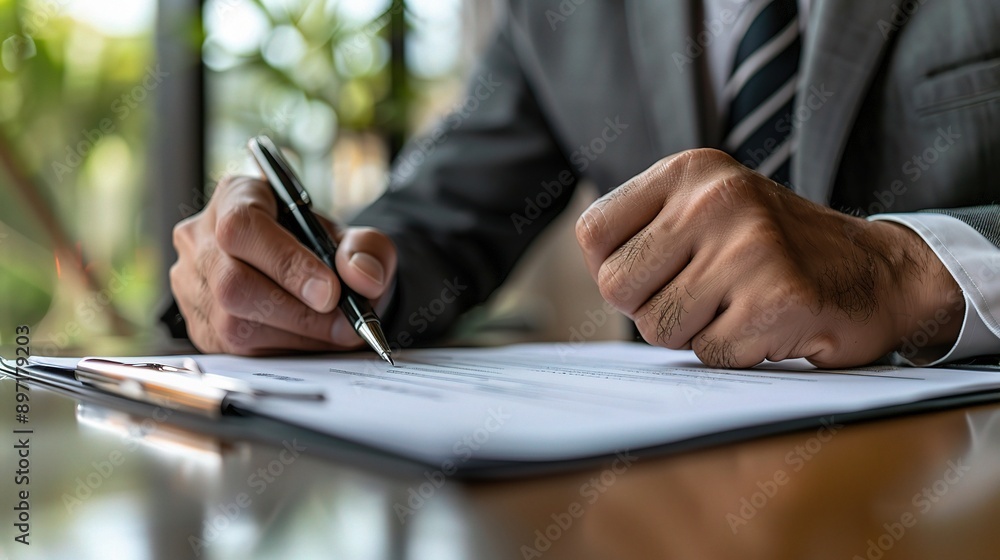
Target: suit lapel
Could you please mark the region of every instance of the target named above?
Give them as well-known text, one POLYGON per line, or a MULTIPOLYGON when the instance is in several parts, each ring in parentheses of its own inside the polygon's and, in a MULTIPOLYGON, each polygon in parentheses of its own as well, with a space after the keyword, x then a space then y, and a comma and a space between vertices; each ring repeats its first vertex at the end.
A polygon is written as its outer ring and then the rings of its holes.
POLYGON ((635 63, 643 101, 650 110, 650 123, 651 139, 660 157, 702 145, 703 137, 702 108, 698 101, 697 84, 704 61, 688 57, 687 39, 695 36, 692 21, 692 1, 627 0, 626 4, 630 46, 635 63))
POLYGON ((816 0, 810 17, 813 23, 806 32, 802 81, 797 99, 797 119, 801 119, 797 153, 793 159, 792 180, 800 194, 816 203, 828 203, 844 148, 864 98, 887 44, 878 20, 890 20, 893 0, 816 0))

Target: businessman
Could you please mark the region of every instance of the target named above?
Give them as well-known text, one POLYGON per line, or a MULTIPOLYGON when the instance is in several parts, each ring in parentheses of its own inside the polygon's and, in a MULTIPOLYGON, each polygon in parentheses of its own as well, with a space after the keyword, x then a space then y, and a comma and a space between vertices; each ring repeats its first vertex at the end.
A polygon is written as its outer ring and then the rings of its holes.
MULTIPOLYGON (((590 180, 604 193, 577 221, 576 232, 588 269, 606 300, 634 321, 646 342, 670 348, 691 348, 706 365, 734 367, 801 356, 820 366, 858 366, 889 355, 908 363, 932 363, 1000 352, 1000 39, 1000 0, 689 0, 685 1, 511 0, 495 38, 471 80, 464 109, 409 146, 398 160, 387 192, 346 227, 327 225, 341 241, 336 264, 345 282, 377 304, 394 347, 407 347, 443 334, 461 313, 491 295, 532 240, 563 210, 578 180, 590 180)), ((282 351, 356 348, 362 345, 335 306, 340 291, 334 276, 275 222, 276 207, 264 183, 248 177, 222 180, 206 208, 174 229, 179 258, 171 270, 171 284, 192 341, 203 351, 255 354, 282 351)))

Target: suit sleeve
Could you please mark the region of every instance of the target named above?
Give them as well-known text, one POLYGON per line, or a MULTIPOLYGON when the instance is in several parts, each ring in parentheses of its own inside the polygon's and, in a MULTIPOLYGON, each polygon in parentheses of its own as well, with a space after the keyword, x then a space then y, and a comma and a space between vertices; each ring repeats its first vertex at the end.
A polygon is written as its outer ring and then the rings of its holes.
POLYGON ((387 192, 352 220, 352 224, 376 227, 392 237, 400 253, 394 300, 382 318, 390 342, 395 349, 441 336, 465 310, 484 301, 502 282, 529 244, 566 206, 578 179, 553 135, 521 67, 507 27, 502 25, 492 46, 487 51, 454 112, 421 137, 410 142, 395 163, 387 192))
MULTIPOLYGON (((920 333, 915 333, 911 340, 904 340, 899 358, 904 362, 932 365, 981 355, 1000 354, 1000 204, 965 208, 938 210, 900 214, 884 214, 872 216, 871 220, 888 220, 907 226, 919 234, 935 253, 955 279, 963 293, 965 308, 960 334, 954 346, 944 356, 931 356, 922 351, 919 341, 920 333)), ((935 328, 931 322, 924 329, 935 328)), ((948 320, 960 319, 948 315, 948 320)))

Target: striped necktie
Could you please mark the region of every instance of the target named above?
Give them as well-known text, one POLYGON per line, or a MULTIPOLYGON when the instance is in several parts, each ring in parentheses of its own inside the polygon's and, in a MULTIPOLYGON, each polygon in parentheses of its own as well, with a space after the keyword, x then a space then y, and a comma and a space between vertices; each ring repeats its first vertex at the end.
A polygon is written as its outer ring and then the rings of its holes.
POLYGON ((782 184, 790 186, 790 161, 792 150, 792 118, 801 46, 796 0, 757 0, 751 2, 741 15, 742 29, 746 30, 737 47, 731 74, 722 93, 730 106, 726 123, 725 150, 741 163, 782 184))

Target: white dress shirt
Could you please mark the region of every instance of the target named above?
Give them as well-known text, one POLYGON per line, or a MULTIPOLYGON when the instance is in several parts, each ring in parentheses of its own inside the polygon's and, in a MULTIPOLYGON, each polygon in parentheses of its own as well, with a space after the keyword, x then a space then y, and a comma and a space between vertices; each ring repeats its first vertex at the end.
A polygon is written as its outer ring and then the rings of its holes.
MULTIPOLYGON (((1000 250, 974 229, 960 220, 943 214, 925 213, 874 214, 867 219, 891 221, 909 227, 927 243, 952 275, 964 294, 965 308, 961 331, 955 344, 943 355, 929 355, 929 351, 922 351, 920 344, 934 327, 932 319, 926 323, 924 334, 914 333, 912 338, 900 342, 906 354, 895 354, 893 359, 902 363, 928 365, 986 354, 1000 353, 1000 250)), ((768 0, 703 0, 705 18, 701 30, 710 40, 705 42, 705 60, 709 90, 705 94, 709 96, 708 110, 717 111, 713 117, 724 115, 727 109, 721 93, 731 72, 736 49, 748 24, 740 15, 751 3, 768 0)), ((798 0, 800 23, 803 37, 809 33, 811 0, 798 0)), ((710 118, 707 122, 721 122, 721 118, 710 118)), ((951 322, 952 309, 945 309, 951 322)))

